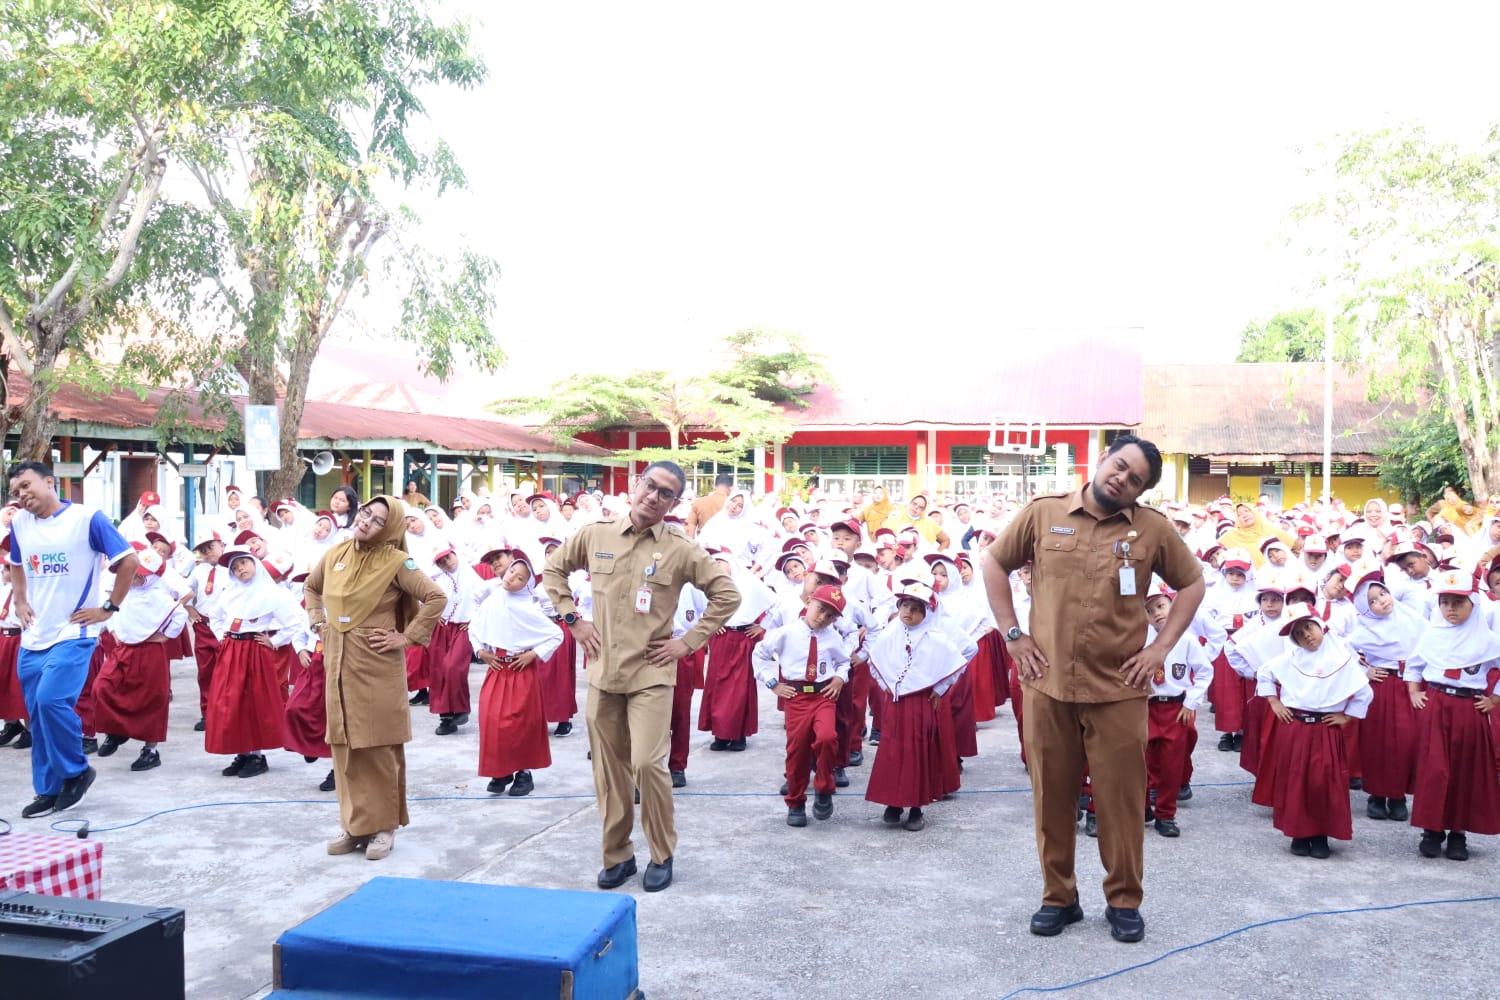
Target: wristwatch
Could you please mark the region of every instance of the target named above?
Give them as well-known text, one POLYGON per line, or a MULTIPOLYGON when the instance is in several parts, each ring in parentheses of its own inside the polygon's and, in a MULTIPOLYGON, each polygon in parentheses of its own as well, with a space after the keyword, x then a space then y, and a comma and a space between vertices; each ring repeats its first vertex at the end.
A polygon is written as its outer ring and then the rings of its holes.
POLYGON ((567 626, 572 626, 581 620, 579 615, 575 612, 570 611, 562 615, 561 618, 562 622, 567 626))
POLYGON ((1009 628, 1005 633, 1005 637, 1006 641, 1015 641, 1022 637, 1023 633, 1020 627, 1017 625, 1009 628))
POLYGON ((102 609, 107 612, 114 613, 120 611, 120 607, 114 603, 111 599, 106 599, 102 604, 102 609))

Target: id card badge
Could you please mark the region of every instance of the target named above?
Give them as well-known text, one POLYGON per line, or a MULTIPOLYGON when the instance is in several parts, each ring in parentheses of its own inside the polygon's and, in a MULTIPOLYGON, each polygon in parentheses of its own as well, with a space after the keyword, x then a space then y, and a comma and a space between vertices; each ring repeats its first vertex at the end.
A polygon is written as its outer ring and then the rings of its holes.
POLYGON ((647 613, 651 610, 652 598, 652 590, 648 587, 644 586, 637 591, 636 595, 634 608, 637 613, 647 613))
POLYGON ((1128 567, 1121 567, 1119 571, 1119 581, 1120 595, 1124 597, 1136 596, 1136 580, 1134 570, 1128 567))

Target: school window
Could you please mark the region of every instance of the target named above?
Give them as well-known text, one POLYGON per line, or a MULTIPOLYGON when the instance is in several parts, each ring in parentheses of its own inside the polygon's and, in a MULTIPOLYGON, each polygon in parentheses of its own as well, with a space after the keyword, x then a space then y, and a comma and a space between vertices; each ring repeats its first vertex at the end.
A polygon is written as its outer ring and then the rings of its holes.
MULTIPOLYGON (((986 445, 963 446, 955 445, 950 448, 950 471, 953 476, 984 476, 993 474, 997 469, 1002 474, 1008 473, 1010 468, 1019 466, 1021 457, 1011 454, 990 454, 986 445)), ((1056 451, 1050 449, 1041 455, 1026 456, 1029 475, 1053 475, 1056 467, 1056 451)))
POLYGON ((908 448, 901 446, 788 446, 783 449, 783 469, 789 473, 795 468, 803 475, 810 475, 815 467, 824 476, 906 476, 909 472, 908 448))

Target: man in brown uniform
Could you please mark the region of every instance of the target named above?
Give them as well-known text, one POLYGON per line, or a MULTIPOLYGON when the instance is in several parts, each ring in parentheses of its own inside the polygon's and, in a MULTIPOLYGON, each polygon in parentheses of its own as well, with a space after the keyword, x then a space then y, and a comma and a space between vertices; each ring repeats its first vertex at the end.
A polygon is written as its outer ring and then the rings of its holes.
POLYGON ((695 538, 697 534, 712 517, 722 511, 733 488, 735 480, 732 474, 722 474, 716 477, 714 490, 708 494, 693 501, 690 508, 687 520, 687 532, 689 538, 695 538))
POLYGON ((640 790, 642 823, 652 856, 642 883, 646 891, 658 891, 670 885, 676 843, 671 782, 665 760, 670 746, 670 722, 678 660, 706 644, 739 605, 740 595, 727 574, 707 552, 662 521, 685 487, 685 475, 675 463, 659 461, 648 466, 634 489, 629 517, 585 525, 552 554, 543 573, 544 586, 559 615, 588 655, 586 716, 598 805, 603 821, 603 869, 596 880, 601 888, 616 888, 637 871, 631 834, 634 824, 634 791, 640 790), (680 592, 688 582, 706 594, 708 606, 695 627, 679 639, 671 638, 680 592), (581 567, 589 570, 594 622, 578 617, 567 576, 581 567))
POLYGON ((1102 457, 1092 483, 1075 493, 1042 495, 1023 509, 980 557, 992 610, 1026 688, 1023 738, 1033 786, 1036 838, 1044 882, 1043 905, 1030 922, 1032 933, 1050 937, 1083 917, 1075 879, 1076 802, 1085 764, 1089 767, 1098 819, 1100 856, 1105 870, 1106 917, 1116 940, 1131 942, 1145 937, 1140 913, 1146 797, 1147 692, 1166 655, 1190 623, 1205 591, 1201 566, 1164 515, 1135 505, 1141 492, 1155 485, 1161 474, 1161 455, 1152 443, 1121 434, 1102 457), (1169 619, 1149 647, 1144 602, 1153 572, 1178 591, 1169 619), (1031 636, 1019 630, 1008 574, 1032 561, 1031 636))

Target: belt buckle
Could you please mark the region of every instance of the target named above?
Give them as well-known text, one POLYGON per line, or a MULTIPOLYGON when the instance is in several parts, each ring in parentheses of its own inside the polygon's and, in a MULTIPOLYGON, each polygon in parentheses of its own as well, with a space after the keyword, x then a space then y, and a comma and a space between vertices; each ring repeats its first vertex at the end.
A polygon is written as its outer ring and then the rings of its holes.
POLYGON ((817 688, 815 684, 805 684, 800 687, 801 693, 816 693, 817 688))

